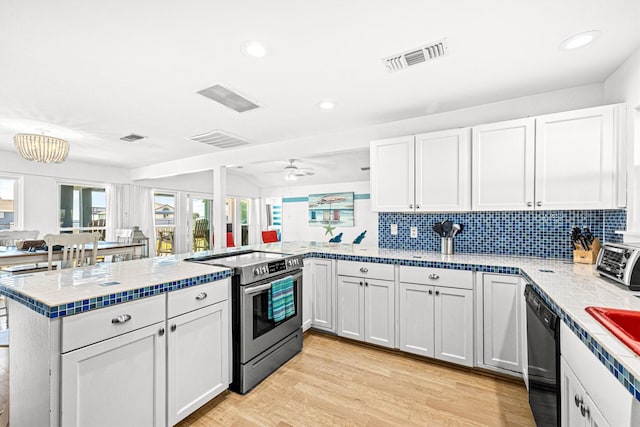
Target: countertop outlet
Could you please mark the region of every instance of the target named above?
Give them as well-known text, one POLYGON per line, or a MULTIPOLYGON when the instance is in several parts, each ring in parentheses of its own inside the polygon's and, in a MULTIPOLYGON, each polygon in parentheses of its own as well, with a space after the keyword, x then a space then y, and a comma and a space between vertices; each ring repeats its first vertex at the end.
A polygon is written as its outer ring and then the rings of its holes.
POLYGON ((412 226, 410 229, 410 237, 413 238, 417 238, 418 236, 418 230, 416 226, 412 226))
POLYGON ((390 227, 390 234, 393 235, 397 235, 398 233, 398 228, 397 224, 391 224, 390 227))

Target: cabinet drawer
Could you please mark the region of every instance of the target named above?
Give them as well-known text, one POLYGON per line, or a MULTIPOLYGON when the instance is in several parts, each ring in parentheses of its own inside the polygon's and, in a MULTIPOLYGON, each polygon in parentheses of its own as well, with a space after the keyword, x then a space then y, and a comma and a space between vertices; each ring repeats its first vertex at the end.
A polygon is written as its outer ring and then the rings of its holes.
POLYGON ((338 275, 342 275, 374 278, 384 280, 394 280, 394 266, 390 264, 380 264, 351 261, 338 261, 338 268, 337 266, 338 275))
POLYGON ((138 300, 91 311, 86 313, 61 318, 62 338, 62 353, 129 332, 159 322, 165 322, 165 294, 138 300), (121 316, 122 322, 113 322, 121 316))
POLYGON ((228 300, 229 279, 222 280, 195 286, 176 291, 171 292, 167 294, 167 317, 169 318, 226 300, 228 300))
POLYGON ((400 282, 433 285, 466 289, 473 289, 473 272, 469 271, 435 268, 422 267, 400 266, 399 276, 400 282))

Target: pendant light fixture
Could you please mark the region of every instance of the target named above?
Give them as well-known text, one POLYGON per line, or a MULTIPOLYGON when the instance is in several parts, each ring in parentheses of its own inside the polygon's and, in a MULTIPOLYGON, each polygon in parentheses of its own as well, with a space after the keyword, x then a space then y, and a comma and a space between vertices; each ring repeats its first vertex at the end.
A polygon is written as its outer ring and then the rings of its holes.
POLYGON ((69 143, 65 140, 44 135, 30 134, 18 134, 14 136, 15 146, 22 157, 28 160, 44 163, 60 163, 67 159, 69 148, 69 143))

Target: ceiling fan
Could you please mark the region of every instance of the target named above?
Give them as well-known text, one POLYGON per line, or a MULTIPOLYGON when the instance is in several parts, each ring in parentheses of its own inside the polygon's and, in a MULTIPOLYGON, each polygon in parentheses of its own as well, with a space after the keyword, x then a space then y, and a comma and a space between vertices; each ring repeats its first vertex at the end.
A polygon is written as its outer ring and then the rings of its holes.
POLYGON ((290 181, 297 180, 298 177, 311 176, 315 174, 314 170, 310 168, 300 168, 293 163, 297 160, 295 159, 289 159, 289 164, 284 167, 285 175, 285 180, 290 181))

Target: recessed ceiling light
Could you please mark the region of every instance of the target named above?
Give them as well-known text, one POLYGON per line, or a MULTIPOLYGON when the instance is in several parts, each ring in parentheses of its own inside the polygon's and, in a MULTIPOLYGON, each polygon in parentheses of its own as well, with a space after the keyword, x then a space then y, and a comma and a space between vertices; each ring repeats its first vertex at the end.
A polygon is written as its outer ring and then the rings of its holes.
POLYGON ((242 44, 241 48, 244 54, 251 57, 260 58, 266 56, 267 50, 263 44, 257 41, 246 41, 242 44))
POLYGON ((596 30, 592 30, 576 34, 570 37, 564 41, 560 44, 560 49, 565 50, 570 50, 575 49, 586 46, 595 40, 598 36, 600 32, 596 30))
POLYGON ((329 110, 333 109, 336 105, 334 102, 327 100, 323 101, 321 101, 318 105, 319 108, 325 110, 329 110))

